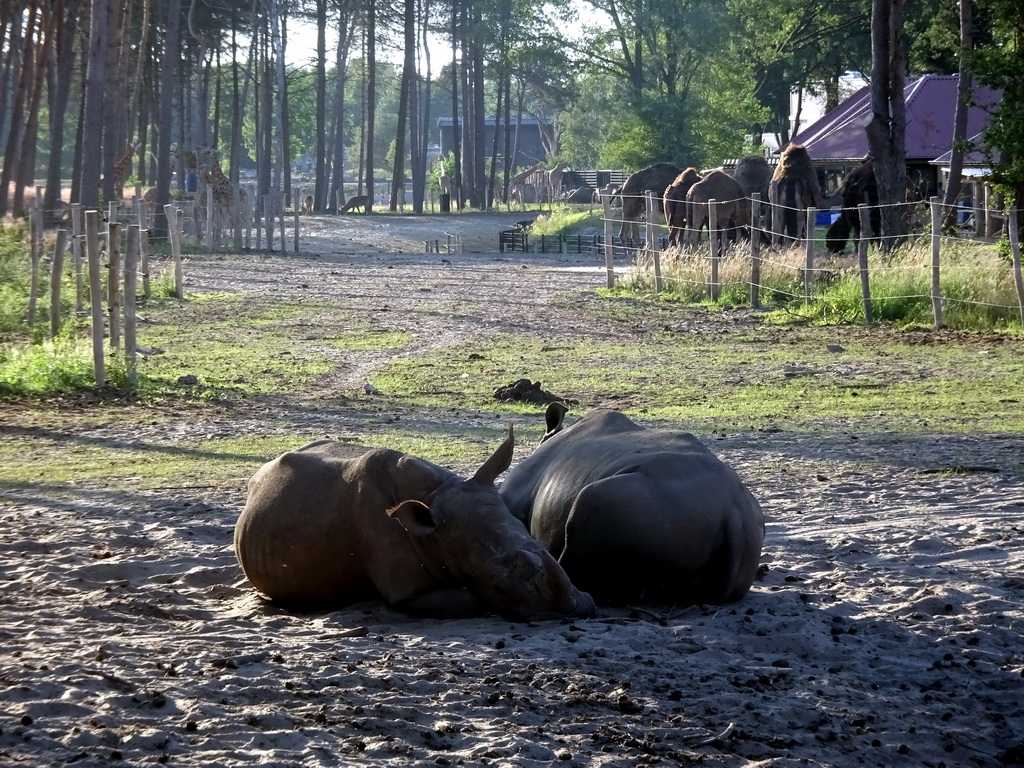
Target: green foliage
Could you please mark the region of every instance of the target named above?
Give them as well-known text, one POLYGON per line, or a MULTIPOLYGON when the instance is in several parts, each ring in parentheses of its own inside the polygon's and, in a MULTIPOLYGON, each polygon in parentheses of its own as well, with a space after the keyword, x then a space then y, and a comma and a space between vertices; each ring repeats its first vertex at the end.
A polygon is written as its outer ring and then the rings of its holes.
POLYGON ((993 39, 991 44, 981 46, 974 54, 973 69, 980 83, 1002 90, 1002 98, 995 108, 983 135, 985 148, 992 161, 992 180, 1019 198, 1024 191, 1024 21, 1017 0, 986 0, 980 5, 991 14, 993 39))
MULTIPOLYGON (((10 344, 0 348, 0 397, 23 396, 52 396, 89 388, 95 385, 91 339, 82 334, 82 328, 72 319, 55 339, 27 345, 10 344)), ((123 389, 127 380, 123 363, 119 358, 110 358, 105 365, 109 385, 123 389)))
POLYGON ((587 227, 598 229, 602 227, 601 211, 597 208, 593 211, 571 209, 573 208, 555 206, 549 213, 539 215, 530 229, 530 235, 547 235, 574 234, 587 227))

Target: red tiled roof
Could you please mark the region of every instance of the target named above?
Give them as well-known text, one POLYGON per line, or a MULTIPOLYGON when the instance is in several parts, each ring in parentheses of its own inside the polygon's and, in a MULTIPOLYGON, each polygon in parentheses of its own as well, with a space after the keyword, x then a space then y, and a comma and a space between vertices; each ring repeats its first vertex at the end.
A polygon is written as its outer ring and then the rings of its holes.
MULTIPOLYGON (((904 89, 906 105, 906 160, 930 161, 951 149, 958 75, 924 75, 907 78, 904 89)), ((840 160, 845 161, 859 160, 869 153, 865 127, 871 115, 870 88, 866 86, 857 91, 838 106, 795 136, 791 143, 804 145, 814 161, 840 160)), ((983 130, 990 118, 986 109, 1001 100, 1001 92, 974 83, 972 89, 973 102, 968 115, 967 136, 973 136, 983 130)))

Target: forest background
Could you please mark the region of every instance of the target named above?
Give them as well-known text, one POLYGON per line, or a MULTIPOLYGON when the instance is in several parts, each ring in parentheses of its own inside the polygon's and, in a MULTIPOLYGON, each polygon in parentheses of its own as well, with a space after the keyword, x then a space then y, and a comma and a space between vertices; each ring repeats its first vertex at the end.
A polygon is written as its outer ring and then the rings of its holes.
POLYGON ((0 215, 24 210, 26 190, 42 185, 45 211, 57 216, 62 198, 92 206, 119 195, 121 182, 155 187, 160 203, 180 193, 198 147, 215 147, 230 181, 252 175, 261 201, 270 192, 291 194, 293 167, 308 158, 317 211, 332 210, 347 181, 372 200, 384 190, 393 210, 409 187, 413 210, 419 212, 441 169, 427 159, 441 117, 458 117, 454 153, 445 159, 461 203, 484 209, 506 195, 516 126, 525 116, 540 121, 548 164, 564 161, 577 168, 639 168, 658 160, 705 167, 759 148, 766 133, 785 146, 802 117, 792 92, 823 95, 827 110, 840 102, 845 74, 872 71, 872 23, 883 6, 899 19, 900 29, 890 32, 911 74, 970 72, 981 82, 1004 88, 1006 109, 993 122, 993 139, 986 146, 1012 190, 1023 179, 1021 109, 1023 22, 1014 1, 1004 0, 850 0, 758 2, 754 0, 582 0, 558 6, 533 0, 14 0, 0 5, 0 144, 3 150, 0 215), (288 32, 300 25, 317 30, 313 47, 296 52, 288 32), (485 147, 483 123, 489 118, 506 127, 503 146, 485 147), (965 7, 971 35, 962 36, 965 7))

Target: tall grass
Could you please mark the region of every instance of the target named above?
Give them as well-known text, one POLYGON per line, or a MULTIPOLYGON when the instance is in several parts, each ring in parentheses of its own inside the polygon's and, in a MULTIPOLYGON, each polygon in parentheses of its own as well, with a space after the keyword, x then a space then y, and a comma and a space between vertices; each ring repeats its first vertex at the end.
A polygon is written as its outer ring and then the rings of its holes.
MULTIPOLYGON (((860 273, 855 255, 816 254, 810 305, 804 302, 804 252, 802 248, 785 249, 762 249, 760 304, 779 313, 773 319, 798 317, 816 323, 864 322, 865 316, 860 273)), ((964 330, 996 330, 1021 331, 1019 307, 1011 268, 992 245, 953 240, 942 245, 940 289, 943 299, 943 325, 964 330)), ((907 244, 889 258, 872 248, 869 252, 868 267, 873 320, 903 327, 934 324, 931 290, 931 246, 924 240, 907 244)), ((690 304, 709 303, 711 262, 707 249, 697 254, 666 252, 662 257, 663 296, 690 304)), ((720 293, 717 304, 724 307, 746 305, 750 299, 750 261, 747 243, 729 249, 719 262, 720 293)), ((650 263, 637 263, 620 283, 620 288, 645 294, 655 288, 650 263)))
MULTIPOLYGON (((17 343, 0 345, 0 397, 25 396, 49 396, 69 393, 90 388, 95 385, 91 340, 80 333, 79 323, 72 317, 54 339, 31 344, 17 343)), ((128 381, 122 358, 108 357, 105 367, 108 385, 123 390, 128 381)))
POLYGON ((603 226, 601 215, 601 209, 597 206, 593 211, 581 210, 557 205, 550 211, 539 215, 530 229, 530 235, 552 235, 576 233, 588 227, 592 227, 599 232, 603 226))

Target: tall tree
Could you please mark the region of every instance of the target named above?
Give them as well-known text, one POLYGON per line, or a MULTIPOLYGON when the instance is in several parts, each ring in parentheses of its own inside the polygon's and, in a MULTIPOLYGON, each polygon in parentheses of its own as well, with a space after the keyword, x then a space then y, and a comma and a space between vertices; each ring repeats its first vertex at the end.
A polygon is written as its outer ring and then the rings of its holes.
POLYGON ((984 146, 992 164, 991 180, 1009 194, 1011 204, 1018 208, 1018 219, 1024 228, 1024 17, 1016 0, 986 0, 986 7, 992 18, 993 41, 976 51, 974 74, 983 85, 1002 89, 1002 99, 995 107, 983 136, 984 146))
POLYGON ((55 212, 61 199, 62 183, 61 185, 65 121, 74 72, 75 57, 74 52, 75 33, 80 22, 81 0, 60 0, 55 7, 55 13, 61 18, 56 44, 50 47, 50 68, 54 75, 50 81, 49 98, 49 124, 50 134, 49 151, 43 207, 47 212, 55 212))
MULTIPOLYGON (((81 202, 87 208, 96 208, 99 203, 99 185, 102 141, 104 133, 105 105, 104 91, 106 75, 108 24, 109 17, 108 8, 111 0, 92 0, 90 10, 88 44, 88 59, 84 97, 85 103, 82 137, 81 202)), ((170 0, 172 7, 178 0, 170 0)))
POLYGON ((400 94, 390 201, 390 210, 395 211, 404 196, 405 188, 405 159, 406 137, 410 133, 409 126, 410 103, 413 98, 413 84, 416 73, 416 0, 404 0, 404 58, 400 94))
POLYGON ((368 200, 367 210, 371 209, 374 202, 374 154, 377 88, 376 79, 377 11, 376 0, 366 0, 365 12, 366 16, 365 22, 366 28, 365 35, 367 43, 365 54, 365 95, 366 115, 363 127, 364 142, 366 195, 368 200))
MULTIPOLYGON (((158 114, 156 195, 157 199, 156 219, 154 236, 163 238, 167 236, 171 222, 167 222, 163 207, 170 199, 171 173, 171 146, 173 139, 173 106, 176 65, 179 59, 181 8, 181 0, 168 0, 165 31, 161 61, 158 114)), ((179 175, 184 175, 183 161, 179 161, 179 175)))
POLYGON ((871 96, 871 118, 865 128, 870 152, 873 157, 881 214, 882 250, 889 253, 903 241, 907 231, 907 225, 902 204, 906 201, 905 127, 906 123, 905 92, 905 66, 903 32, 904 0, 873 0, 871 21, 872 61, 870 90, 871 96))
POLYGON ((972 77, 970 63, 973 44, 973 0, 959 0, 960 18, 960 59, 957 95, 954 119, 952 146, 948 180, 942 204, 947 212, 943 227, 947 229, 955 226, 957 213, 956 205, 962 186, 962 172, 964 155, 967 148, 967 120, 970 107, 970 98, 972 77))

